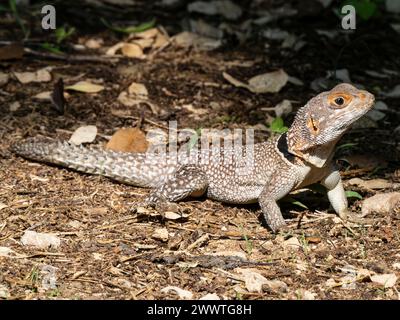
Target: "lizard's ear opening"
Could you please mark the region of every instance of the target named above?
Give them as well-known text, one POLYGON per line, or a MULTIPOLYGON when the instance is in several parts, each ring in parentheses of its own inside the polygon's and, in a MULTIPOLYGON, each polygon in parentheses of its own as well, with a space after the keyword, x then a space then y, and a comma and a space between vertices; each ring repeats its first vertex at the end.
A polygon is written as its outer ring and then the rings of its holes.
POLYGON ((310 116, 307 122, 307 126, 312 134, 315 135, 317 135, 318 134, 320 130, 319 126, 319 122, 316 120, 311 116, 310 116))
POLYGON ((334 109, 340 109, 344 108, 349 105, 353 98, 351 95, 343 93, 333 93, 329 95, 327 99, 328 99, 329 106, 334 109))

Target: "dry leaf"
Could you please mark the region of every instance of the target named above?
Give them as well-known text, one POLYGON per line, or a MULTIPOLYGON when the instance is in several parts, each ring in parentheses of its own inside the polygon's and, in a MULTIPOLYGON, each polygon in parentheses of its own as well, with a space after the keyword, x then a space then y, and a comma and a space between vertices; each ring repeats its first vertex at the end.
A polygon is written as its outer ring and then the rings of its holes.
POLYGON ((286 293, 288 291, 288 287, 286 283, 280 280, 269 280, 263 285, 274 291, 282 293, 286 293))
POLYGON ((362 217, 374 212, 382 214, 389 214, 394 211, 400 211, 400 192, 390 192, 392 193, 377 194, 371 197, 364 200, 362 204, 362 217))
POLYGON ((103 39, 99 38, 92 38, 87 40, 84 45, 88 48, 91 49, 98 49, 102 47, 104 43, 103 39))
POLYGON ((152 28, 145 31, 137 33, 134 34, 135 37, 145 39, 149 39, 154 38, 160 33, 158 29, 156 28, 152 28))
POLYGON ((128 92, 130 95, 134 95, 144 99, 147 98, 148 94, 148 90, 147 89, 144 85, 139 83, 133 82, 128 88, 128 92))
POLYGON ((285 86, 287 82, 289 77, 283 69, 279 69, 279 70, 272 72, 259 75, 253 77, 249 80, 250 90, 255 93, 265 93, 269 92, 274 93, 279 92, 283 86, 285 86))
POLYGON ((7 247, 0 247, 0 257, 16 256, 14 255, 16 255, 15 251, 7 247))
POLYGON ((182 215, 178 213, 170 211, 166 211, 164 214, 164 217, 169 220, 174 220, 181 219, 182 217, 182 215))
POLYGON ((245 88, 254 93, 274 93, 279 92, 284 85, 288 82, 289 77, 286 72, 281 69, 273 72, 258 75, 253 77, 249 80, 247 84, 236 79, 230 75, 223 71, 223 77, 229 82, 237 87, 241 87, 245 88))
POLYGON ((397 278, 397 276, 393 273, 391 274, 386 274, 374 275, 370 277, 372 282, 382 285, 384 288, 388 288, 392 287, 396 284, 397 278))
POLYGON ((94 141, 96 137, 97 133, 97 127, 92 125, 87 125, 89 126, 83 126, 76 129, 69 140, 70 143, 77 145, 79 145, 83 143, 89 143, 94 141))
POLYGON ((0 48, 0 60, 20 59, 21 59, 24 53, 24 49, 22 45, 17 43, 13 43, 5 46, 1 47, 0 48))
POLYGON ((300 299, 305 300, 315 300, 316 296, 316 294, 307 290, 302 289, 298 289, 300 290, 297 290, 297 295, 300 296, 300 299))
POLYGON ((204 37, 191 32, 190 32, 185 31, 178 34, 173 37, 174 42, 179 46, 184 47, 193 47, 199 50, 210 51, 208 50, 213 50, 221 46, 222 43, 221 40, 204 37))
POLYGON ((8 83, 9 79, 9 74, 2 72, 0 72, 0 87, 1 87, 8 83))
POLYGON ((268 280, 260 274, 250 269, 247 269, 237 268, 236 271, 242 274, 242 278, 245 283, 246 289, 250 292, 262 293, 262 286, 267 284, 268 280))
POLYGON ((143 58, 144 56, 142 48, 138 45, 133 43, 126 43, 122 46, 121 50, 123 55, 132 58, 143 58))
POLYGON ((278 117, 285 117, 290 113, 291 113, 293 109, 292 104, 290 101, 285 99, 275 106, 274 109, 277 118, 278 117))
POLYGON ((26 84, 32 82, 47 82, 51 81, 51 75, 47 68, 43 68, 43 69, 38 70, 35 72, 14 72, 14 74, 18 81, 22 83, 22 84, 26 84))
POLYGON ((40 100, 46 100, 50 101, 51 93, 51 91, 46 91, 39 93, 32 97, 35 99, 40 100))
POLYGON ((169 238, 169 234, 167 229, 165 228, 156 228, 152 235, 152 238, 165 242, 167 242, 169 238))
POLYGON ((202 108, 194 108, 192 104, 185 104, 187 105, 182 105, 182 108, 190 112, 195 114, 196 115, 204 115, 210 112, 206 109, 202 108))
POLYGON ((352 166, 357 166, 358 168, 365 169, 373 169, 378 166, 383 167, 387 167, 387 161, 384 159, 380 157, 370 154, 358 154, 360 155, 354 154, 356 155, 351 155, 340 158, 347 162, 352 166))
POLYGON ((16 101, 12 103, 11 103, 9 107, 9 110, 12 112, 14 112, 18 110, 21 106, 20 102, 16 101))
POLYGON ((162 293, 168 293, 171 291, 177 294, 181 300, 182 299, 189 300, 193 298, 193 294, 190 291, 184 290, 178 287, 174 286, 168 286, 162 289, 161 290, 162 293))
POLYGON ((80 81, 74 84, 75 85, 68 86, 64 89, 70 90, 87 93, 96 93, 101 91, 104 90, 104 86, 96 84, 91 83, 86 81, 80 81))
POLYGON ((122 42, 120 42, 111 47, 106 51, 106 55, 110 55, 111 56, 115 55, 117 51, 121 49, 124 45, 126 43, 122 42))
POLYGON ((10 296, 10 292, 9 290, 5 285, 1 284, 0 285, 0 299, 8 299, 10 296))
POLYGON ((149 144, 146 139, 145 133, 138 128, 124 128, 115 132, 107 144, 105 149, 123 152, 134 152, 143 153, 147 151, 149 144))
POLYGON ((301 245, 297 237, 292 237, 283 242, 283 247, 284 247, 290 250, 299 250, 301 247, 301 245))
POLYGON ((133 97, 129 95, 127 91, 122 91, 119 95, 117 99, 120 103, 127 107, 131 107, 143 102, 143 99, 138 99, 137 97, 133 97))
POLYGON ((400 184, 392 183, 384 179, 377 179, 365 180, 358 178, 353 178, 348 181, 348 183, 352 185, 356 185, 362 188, 369 189, 381 189, 396 188, 400 186, 400 184))
POLYGON ((34 231, 27 230, 21 238, 21 243, 25 246, 33 246, 42 249, 47 249, 51 247, 55 248, 56 250, 60 245, 60 240, 57 236, 53 234, 43 233, 38 233, 34 231))
POLYGON ((152 47, 153 43, 154 43, 154 39, 150 38, 151 39, 135 39, 137 40, 133 41, 133 44, 140 46, 141 49, 144 49, 152 47))
POLYGON ((156 48, 160 48, 166 45, 169 41, 169 37, 161 33, 158 33, 153 44, 153 48, 158 49, 156 48))

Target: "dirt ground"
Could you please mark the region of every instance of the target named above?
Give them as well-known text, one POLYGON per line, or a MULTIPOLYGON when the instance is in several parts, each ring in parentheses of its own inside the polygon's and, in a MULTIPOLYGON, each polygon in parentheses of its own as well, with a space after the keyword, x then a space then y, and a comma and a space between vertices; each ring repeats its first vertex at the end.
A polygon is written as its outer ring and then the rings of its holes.
MULTIPOLYGON (((194 300, 215 293, 221 299, 399 299, 399 282, 388 283, 400 276, 400 209, 385 213, 372 213, 359 223, 341 221, 333 212, 325 195, 309 190, 291 196, 308 207, 303 208, 289 200, 281 200, 281 207, 291 231, 274 234, 264 225, 258 205, 240 206, 223 204, 207 199, 188 200, 178 203, 182 217, 170 219, 151 209, 137 211, 137 204, 148 194, 148 190, 116 183, 106 178, 79 173, 71 170, 28 161, 12 154, 8 148, 18 140, 39 135, 67 140, 76 128, 86 125, 95 125, 99 133, 94 144, 103 145, 118 128, 136 126, 142 116, 142 131, 158 128, 165 130, 169 120, 177 120, 179 128, 255 128, 258 142, 271 136, 268 124, 275 115, 271 108, 284 99, 293 101, 294 110, 284 119, 286 125, 290 124, 297 109, 316 93, 309 85, 316 79, 326 77, 328 70, 347 68, 353 82, 362 85, 388 106, 384 118, 360 123, 342 138, 335 160, 340 167, 346 189, 357 192, 363 199, 349 198, 351 212, 360 213, 364 200, 376 194, 400 191, 399 98, 385 96, 400 80, 399 35, 390 26, 397 18, 381 16, 359 23, 355 32, 341 32, 340 21, 332 11, 316 4, 306 8, 297 1, 242 1, 243 14, 237 22, 227 21, 231 26, 256 18, 259 11, 280 8, 285 2, 298 11, 296 15, 271 22, 268 27, 281 28, 300 37, 306 44, 300 49, 282 48, 280 40, 270 40, 260 35, 266 26, 253 25, 251 34, 242 42, 231 34, 225 35, 219 48, 209 51, 169 44, 143 59, 130 58, 120 55, 100 61, 77 61, 26 54, 20 59, 0 60, 0 71, 10 76, 0 89, 0 299, 178 299, 180 290, 162 290, 170 285, 188 291, 194 300), (256 94, 228 83, 221 74, 226 72, 238 79, 246 80, 255 75, 280 69, 301 80, 302 85, 289 83, 277 93, 256 94), (65 113, 57 111, 51 103, 33 98, 39 93, 52 90, 59 77, 68 86, 80 80, 88 80, 106 87, 101 92, 90 94, 69 91, 65 113), (145 102, 126 108, 117 98, 133 81, 146 86, 153 110, 145 102), (55 235, 62 241, 58 248, 40 249, 22 244, 21 238, 27 230, 55 235), (14 72, 34 71, 51 66, 52 81, 21 84, 14 72), (349 182, 353 177, 364 180, 381 179, 387 182, 384 187, 372 188, 357 186, 349 182), (316 30, 339 31, 334 38, 318 34, 316 30), (387 285, 375 279, 387 275, 387 285), (371 70, 384 76, 372 76, 371 70), (383 74, 382 69, 394 71, 383 74), (192 109, 181 107, 190 104, 192 109)), ((73 14, 87 9, 85 0, 61 9, 60 25, 68 21, 77 31, 64 42, 63 49, 71 55, 100 56, 100 49, 73 50, 71 44, 83 44, 89 39, 103 38, 102 48, 107 48, 128 37, 109 30, 95 20, 102 10, 86 11, 86 22, 73 14)), ((185 5, 174 8, 160 8, 151 2, 142 2, 125 10, 117 6, 115 10, 125 11, 131 21, 142 22, 157 17, 156 26, 163 27, 171 37, 182 31, 181 20, 202 18, 217 26, 224 19, 187 12, 185 5)), ((21 31, 9 15, 0 15, 0 40, 5 43, 21 37, 21 31)), ((33 30, 26 48, 50 37, 42 32, 33 30)), ((329 87, 336 80, 326 80, 329 87)))

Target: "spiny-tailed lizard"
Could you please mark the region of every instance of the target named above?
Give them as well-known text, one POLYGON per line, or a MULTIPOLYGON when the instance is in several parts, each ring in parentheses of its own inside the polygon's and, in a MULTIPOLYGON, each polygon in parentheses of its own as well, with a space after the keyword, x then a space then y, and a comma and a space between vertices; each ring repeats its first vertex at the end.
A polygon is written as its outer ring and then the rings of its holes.
POLYGON ((177 160, 172 154, 165 157, 155 154, 125 153, 78 146, 65 142, 32 138, 15 144, 12 148, 15 153, 29 159, 55 164, 88 173, 103 175, 118 181, 136 186, 153 188, 145 202, 150 205, 180 201, 189 196, 200 196, 206 194, 209 198, 228 203, 240 204, 258 202, 268 225, 275 232, 282 228, 285 224, 277 201, 292 191, 317 182, 326 187, 328 197, 333 208, 344 220, 347 216, 347 200, 339 173, 332 163, 335 144, 352 124, 372 108, 375 96, 366 91, 360 90, 349 84, 339 84, 331 90, 319 94, 298 110, 292 125, 286 133, 265 142, 234 149, 202 150, 195 155, 186 153, 178 154, 177 160), (253 162, 249 163, 244 155, 250 155, 253 162), (230 160, 224 161, 227 156, 230 160), (235 156, 242 152, 241 156, 235 156))

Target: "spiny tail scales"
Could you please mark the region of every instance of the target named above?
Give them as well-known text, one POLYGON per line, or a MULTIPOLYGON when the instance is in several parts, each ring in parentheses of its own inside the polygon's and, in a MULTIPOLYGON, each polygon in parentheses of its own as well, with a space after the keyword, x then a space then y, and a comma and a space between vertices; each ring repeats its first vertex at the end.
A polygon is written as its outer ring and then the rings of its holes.
POLYGON ((161 164, 156 155, 152 155, 136 153, 128 153, 78 146, 65 142, 49 139, 31 138, 13 145, 11 149, 17 154, 25 158, 33 160, 57 165, 73 169, 82 172, 101 175, 124 183, 142 187, 154 187, 165 181, 175 169, 175 165, 164 162, 161 164))

